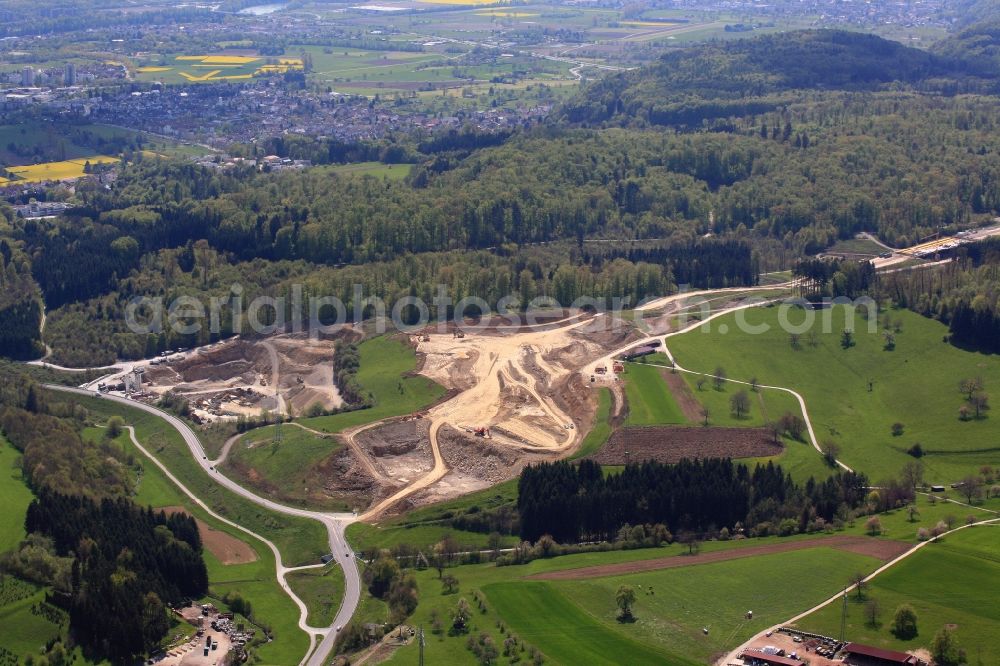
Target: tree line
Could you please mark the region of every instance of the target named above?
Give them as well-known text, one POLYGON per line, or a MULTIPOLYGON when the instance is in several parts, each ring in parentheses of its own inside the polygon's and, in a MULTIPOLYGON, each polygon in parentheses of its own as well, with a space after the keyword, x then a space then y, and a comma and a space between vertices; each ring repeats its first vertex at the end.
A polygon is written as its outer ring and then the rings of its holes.
POLYGON ((949 326, 949 341, 956 345, 991 353, 1000 352, 1000 239, 990 239, 960 248, 955 260, 941 267, 890 274, 880 279, 877 294, 887 298, 896 304, 941 321, 949 326))
POLYGON ((725 459, 684 460, 675 465, 646 462, 626 466, 622 472, 605 475, 600 466, 592 461, 544 463, 526 468, 518 481, 518 507, 521 539, 535 541, 546 534, 563 543, 590 540, 612 540, 625 524, 661 524, 675 534, 687 533, 700 534, 716 532, 723 527, 733 533, 763 524, 776 525, 786 520, 792 523, 793 531, 803 531, 818 518, 828 521, 847 514, 865 501, 867 480, 863 474, 841 473, 821 482, 811 479, 803 486, 797 485, 780 467, 770 463, 753 467, 725 459))

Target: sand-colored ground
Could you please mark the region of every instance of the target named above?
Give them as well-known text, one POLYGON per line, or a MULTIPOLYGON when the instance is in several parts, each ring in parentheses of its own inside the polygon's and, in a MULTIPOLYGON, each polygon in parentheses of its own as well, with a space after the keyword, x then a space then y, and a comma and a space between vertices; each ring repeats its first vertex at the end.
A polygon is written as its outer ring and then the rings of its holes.
POLYGON ((196 416, 205 423, 219 419, 234 419, 241 415, 258 416, 262 410, 291 415, 303 414, 315 404, 327 410, 341 406, 343 401, 333 381, 333 341, 313 339, 304 334, 281 334, 258 340, 235 338, 182 355, 176 355, 157 365, 149 364, 146 368, 144 389, 155 395, 162 395, 172 391, 187 398, 196 416))
POLYGON ((388 510, 408 504, 438 501, 484 488, 516 475, 528 461, 564 456, 580 443, 583 428, 589 427, 595 407, 589 388, 579 371, 586 361, 638 338, 631 325, 610 326, 609 316, 580 313, 555 314, 533 325, 515 325, 487 322, 473 328, 465 327, 465 337, 458 336, 453 326, 444 331, 431 330, 412 339, 422 362, 420 372, 449 389, 454 396, 427 410, 427 434, 434 465, 419 479, 410 480, 407 469, 407 484, 370 508, 361 519, 374 520, 388 510), (475 434, 481 427, 490 429, 487 437, 475 434))

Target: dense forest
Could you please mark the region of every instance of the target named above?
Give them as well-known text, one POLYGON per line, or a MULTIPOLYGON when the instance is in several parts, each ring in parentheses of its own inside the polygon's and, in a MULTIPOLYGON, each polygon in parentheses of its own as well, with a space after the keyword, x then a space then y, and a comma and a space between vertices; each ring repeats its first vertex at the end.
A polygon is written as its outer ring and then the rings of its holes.
POLYGON ((853 91, 876 91, 890 84, 905 84, 933 92, 995 92, 996 72, 971 64, 962 53, 952 56, 936 55, 872 35, 834 30, 813 30, 763 36, 757 39, 722 42, 691 51, 670 51, 649 69, 608 76, 563 108, 564 118, 575 123, 598 123, 608 121, 625 124, 673 125, 697 130, 705 121, 760 114, 780 109, 794 99, 793 91, 823 88, 853 91))
POLYGON ((994 239, 964 247, 956 260, 943 266, 931 269, 890 274, 880 280, 877 294, 891 300, 897 305, 911 309, 926 316, 936 318, 949 325, 951 342, 959 346, 994 353, 1000 353, 1000 240, 994 239))
POLYGON ((201 556, 201 542, 194 519, 184 514, 171 515, 140 509, 127 499, 104 500, 98 504, 88 498, 62 494, 46 490, 29 506, 25 522, 26 532, 45 536, 52 540, 56 555, 73 557, 70 623, 74 636, 87 654, 108 658, 115 663, 127 663, 154 650, 169 629, 167 606, 203 596, 208 588, 207 570, 201 556))
MULTIPOLYGON (((465 129, 429 139, 403 138, 370 146, 291 136, 256 148, 325 161, 375 157, 414 164, 404 181, 336 174, 320 167, 300 172, 268 173, 249 167, 225 171, 136 155, 109 189, 79 186, 74 207, 58 220, 18 220, 8 212, 0 234, 10 253, 6 279, 13 286, 3 333, 5 355, 30 356, 42 351, 35 331, 44 301, 49 315, 44 336, 56 362, 81 366, 139 357, 244 331, 224 309, 219 333, 135 335, 124 328, 123 310, 134 297, 226 296, 239 283, 247 300, 261 294, 285 296, 297 282, 308 295, 336 296, 353 312, 357 292, 389 301, 414 295, 429 303, 442 284, 453 302, 474 295, 493 303, 508 295, 521 307, 540 295, 567 305, 580 296, 629 299, 632 304, 683 286, 712 287, 755 285, 761 272, 790 268, 800 260, 865 230, 900 248, 931 234, 984 225, 1000 212, 1000 106, 991 94, 994 75, 973 73, 962 53, 933 54, 857 33, 806 31, 676 50, 648 69, 607 77, 565 103, 545 126, 491 138, 465 129), (650 119, 650 110, 674 106, 696 116, 667 130, 650 119)), ((857 277, 844 267, 829 288, 857 292, 857 277)), ((306 316, 287 305, 284 322, 306 316)))
POLYGON ((3 355, 15 359, 25 360, 38 357, 43 349, 40 330, 42 315, 42 304, 40 292, 31 274, 31 264, 27 257, 7 240, 0 238, 0 323, 0 349, 3 355))
POLYGON ((752 468, 728 460, 706 459, 668 465, 652 462, 626 466, 620 473, 605 474, 599 465, 586 459, 575 465, 564 461, 530 466, 521 473, 518 486, 518 507, 521 538, 533 542, 546 533, 561 543, 574 543, 584 540, 612 540, 625 524, 664 524, 672 533, 714 534, 724 527, 731 533, 752 529, 755 534, 779 533, 787 520, 792 532, 814 529, 817 519, 829 522, 847 517, 851 511, 863 503, 867 495, 865 475, 844 472, 819 483, 811 479, 803 486, 796 485, 781 468, 770 463, 752 468))

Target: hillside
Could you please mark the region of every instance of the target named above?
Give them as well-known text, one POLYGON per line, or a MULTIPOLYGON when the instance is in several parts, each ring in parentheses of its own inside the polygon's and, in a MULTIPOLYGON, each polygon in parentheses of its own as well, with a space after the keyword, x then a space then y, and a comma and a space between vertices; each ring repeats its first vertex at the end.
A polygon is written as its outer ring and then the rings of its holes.
POLYGON ((989 76, 1000 64, 1000 9, 995 2, 987 0, 968 0, 967 2, 957 3, 956 12, 956 22, 958 29, 950 36, 935 46, 935 52, 946 57, 963 59, 984 75, 989 76))
POLYGON ((938 88, 935 78, 965 79, 973 69, 961 59, 936 55, 872 35, 834 30, 811 30, 715 44, 667 53, 653 66, 608 77, 598 82, 562 108, 562 118, 574 123, 596 123, 674 125, 700 125, 702 120, 763 113, 777 108, 792 98, 785 93, 795 90, 877 91, 897 82, 920 88, 938 88))

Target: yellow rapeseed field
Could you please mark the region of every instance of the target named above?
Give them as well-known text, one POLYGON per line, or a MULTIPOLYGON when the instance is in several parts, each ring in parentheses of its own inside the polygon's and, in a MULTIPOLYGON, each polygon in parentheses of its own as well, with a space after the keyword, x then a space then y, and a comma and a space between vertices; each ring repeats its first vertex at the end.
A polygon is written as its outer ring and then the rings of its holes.
POLYGON ((215 75, 220 74, 222 70, 215 69, 200 76, 195 75, 185 72, 180 72, 180 75, 192 82, 205 81, 212 79, 215 75))
POLYGON ((152 73, 165 72, 174 69, 170 67, 148 66, 143 67, 138 67, 137 70, 140 73, 152 73))
POLYGON ((81 177, 85 175, 84 169, 87 161, 93 164, 113 163, 118 161, 118 158, 104 155, 97 155, 85 158, 25 166, 15 166, 7 167, 8 172, 17 177, 17 182, 41 182, 51 180, 63 180, 81 177))
MULTIPOLYGON (((199 82, 229 80, 248 80, 259 74, 281 74, 289 71, 300 70, 304 67, 301 58, 295 57, 283 57, 278 59, 276 64, 262 64, 252 72, 247 71, 246 66, 261 61, 263 57, 215 55, 188 55, 186 56, 177 56, 175 60, 193 63, 187 66, 193 71, 179 71, 178 74, 190 82, 199 82), (243 73, 224 75, 223 71, 243 68, 243 73), (203 73, 197 72, 204 69, 211 70, 203 73)), ((155 71, 150 68, 140 68, 139 71, 155 71)))
POLYGON ((244 56, 206 55, 188 55, 186 56, 177 56, 175 59, 179 61, 193 61, 211 65, 243 65, 259 61, 260 57, 244 56))
POLYGON ((201 61, 206 64, 227 65, 242 65, 252 63, 261 59, 259 57, 214 55, 210 56, 207 56, 201 61))

